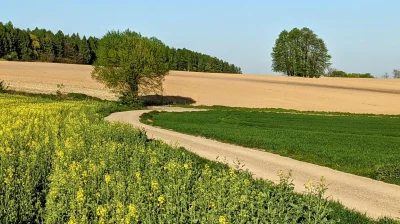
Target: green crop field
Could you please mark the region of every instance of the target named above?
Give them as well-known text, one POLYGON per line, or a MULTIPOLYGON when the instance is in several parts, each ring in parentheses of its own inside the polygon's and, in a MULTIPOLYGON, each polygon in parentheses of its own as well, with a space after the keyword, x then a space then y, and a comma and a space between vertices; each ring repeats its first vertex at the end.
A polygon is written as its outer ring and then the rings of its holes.
MULTIPOLYGON (((103 117, 108 113, 120 109, 113 103, 90 101, 57 101, 40 97, 29 97, 0 94, 0 223, 193 223, 335 223, 339 220, 343 223, 375 223, 359 213, 344 209, 340 204, 326 201, 322 195, 324 186, 313 186, 303 195, 293 193, 293 187, 287 177, 281 176, 281 184, 275 185, 266 181, 253 179, 250 174, 244 171, 236 171, 223 164, 207 161, 181 148, 173 148, 161 142, 148 140, 143 132, 130 126, 117 123, 113 124, 104 121, 103 117)), ((394 223, 390 220, 380 220, 379 223, 394 223)))
POLYGON ((142 122, 185 133, 202 136, 220 141, 248 147, 256 148, 300 160, 329 167, 346 172, 369 177, 391 183, 400 184, 400 116, 381 116, 317 112, 301 112, 272 109, 254 109, 219 107, 211 107, 205 112, 165 113, 154 112, 142 116, 142 122))

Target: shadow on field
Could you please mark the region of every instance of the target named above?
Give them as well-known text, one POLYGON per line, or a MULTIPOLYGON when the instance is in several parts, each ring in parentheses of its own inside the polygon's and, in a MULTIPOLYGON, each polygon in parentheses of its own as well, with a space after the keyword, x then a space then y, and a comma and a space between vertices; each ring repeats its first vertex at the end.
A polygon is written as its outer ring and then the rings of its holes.
POLYGON ((191 98, 187 97, 177 96, 172 96, 152 95, 148 95, 146 96, 141 96, 140 98, 143 102, 145 107, 146 106, 152 106, 171 105, 177 104, 182 105, 193 104, 197 102, 191 98))

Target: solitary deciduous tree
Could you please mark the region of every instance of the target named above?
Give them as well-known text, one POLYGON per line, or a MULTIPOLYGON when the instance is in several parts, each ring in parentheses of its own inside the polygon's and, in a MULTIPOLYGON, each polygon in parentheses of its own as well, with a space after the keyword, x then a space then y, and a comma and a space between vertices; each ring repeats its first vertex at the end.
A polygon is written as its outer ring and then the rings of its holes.
POLYGON ((168 73, 169 69, 168 62, 165 60, 168 56, 167 48, 161 41, 154 38, 146 38, 137 33, 128 30, 123 32, 115 31, 108 32, 99 42, 96 54, 97 58, 92 77, 97 80, 103 83, 108 87, 119 93, 123 102, 131 104, 138 102, 138 97, 140 93, 146 94, 150 92, 162 91, 162 83, 164 76, 168 73))
POLYGON ((312 77, 320 77, 330 65, 330 56, 323 40, 319 38, 313 31, 308 28, 299 29, 295 28, 289 32, 285 30, 281 32, 276 42, 271 55, 273 60, 272 67, 273 71, 277 72, 281 72, 289 76, 312 77))

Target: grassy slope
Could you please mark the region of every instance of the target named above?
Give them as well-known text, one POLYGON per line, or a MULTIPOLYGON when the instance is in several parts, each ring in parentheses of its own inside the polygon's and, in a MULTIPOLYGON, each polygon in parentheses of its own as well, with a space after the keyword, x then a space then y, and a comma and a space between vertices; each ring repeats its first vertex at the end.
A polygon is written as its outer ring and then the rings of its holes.
POLYGON ((213 107, 211 111, 203 112, 177 113, 155 113, 143 117, 142 121, 149 123, 148 120, 152 120, 151 124, 182 132, 201 136, 248 147, 257 148, 293 158, 333 168, 338 170, 382 180, 391 183, 400 184, 400 143, 400 117, 357 115, 334 113, 321 113, 325 116, 320 115, 316 112, 300 112, 277 110, 268 110, 244 109, 220 107, 213 107))
MULTIPOLYGON (((174 149, 160 142, 154 141, 147 141, 141 132, 127 125, 117 124, 111 125, 101 120, 104 115, 121 108, 112 103, 67 101, 57 102, 48 98, 15 96, 0 94, 0 101, 2 105, 0 119, 0 162, 0 193, 9 197, 0 197, 0 222, 23 222, 68 222, 72 223, 89 221, 100 222, 117 221, 129 218, 147 223, 160 221, 185 222, 191 221, 216 222, 222 215, 233 222, 237 219, 246 220, 246 217, 237 217, 238 212, 245 211, 252 215, 258 214, 262 220, 282 214, 269 221, 303 216, 315 206, 324 204, 314 197, 306 197, 294 194, 288 185, 272 186, 270 182, 252 179, 248 173, 240 172, 232 173, 226 165, 205 160, 183 149, 174 149), (16 179, 7 179, 12 169, 16 179), (268 206, 278 213, 267 213, 268 206), (215 208, 210 207, 210 202, 215 203, 215 208), (102 115, 95 115, 99 110, 102 115), (197 208, 191 210, 195 203, 197 208), (184 165, 188 163, 188 171, 184 165), (161 196, 165 202, 160 202, 161 196), (262 193, 263 197, 256 196, 262 193)), ((328 203, 327 208, 333 211, 329 217, 332 221, 341 219, 341 223, 376 223, 358 213, 347 210, 337 203, 328 203)), ((395 223, 389 220, 380 220, 379 223, 395 223)), ((296 221, 307 221, 301 218, 296 221)))

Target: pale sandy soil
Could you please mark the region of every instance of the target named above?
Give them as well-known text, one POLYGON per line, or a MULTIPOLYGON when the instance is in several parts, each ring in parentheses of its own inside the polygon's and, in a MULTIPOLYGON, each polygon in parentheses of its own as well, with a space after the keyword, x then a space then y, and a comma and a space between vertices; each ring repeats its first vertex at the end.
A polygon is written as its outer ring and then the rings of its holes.
MULTIPOLYGON (((263 107, 323 111, 386 114, 400 114, 400 80, 327 78, 314 79, 277 76, 267 76, 220 74, 185 72, 171 71, 164 83, 165 95, 189 97, 196 101, 196 105, 218 105, 242 107, 263 107)), ((92 80, 90 76, 93 66, 41 63, 11 62, 0 61, 0 80, 6 80, 13 89, 28 91, 49 93, 57 91, 57 84, 64 83, 66 92, 79 92, 106 99, 115 99, 115 95, 98 83, 92 80)))
POLYGON ((93 68, 92 66, 84 65, 58 64, 54 63, 40 63, 18 62, 14 62, 0 61, 0 80, 5 80, 5 82, 10 84, 10 88, 12 89, 37 93, 55 93, 57 89, 57 84, 64 84, 63 91, 68 92, 82 93, 104 99, 113 100, 116 96, 101 84, 91 79, 91 72, 93 68))
POLYGON ((296 192, 304 192, 305 188, 304 185, 311 179, 315 184, 323 175, 328 185, 328 189, 326 196, 334 200, 338 200, 347 207, 365 213, 369 216, 375 218, 386 216, 394 218, 400 218, 400 186, 386 183, 342 172, 328 168, 304 162, 262 151, 218 142, 218 141, 192 136, 143 124, 138 120, 141 114, 154 110, 171 111, 175 112, 186 111, 190 111, 190 109, 165 107, 157 107, 150 110, 134 111, 115 113, 106 118, 105 120, 125 122, 144 129, 149 138, 153 138, 160 139, 172 145, 180 145, 206 159, 224 161, 235 168, 235 161, 239 160, 255 177, 262 178, 278 182, 278 173, 281 170, 287 173, 292 170, 292 177, 296 192))

